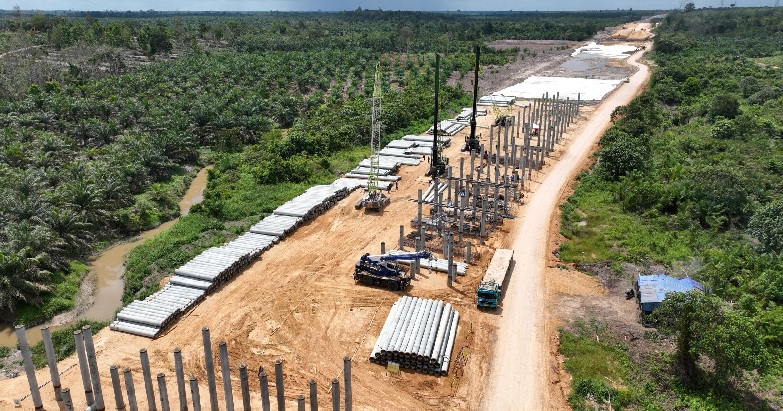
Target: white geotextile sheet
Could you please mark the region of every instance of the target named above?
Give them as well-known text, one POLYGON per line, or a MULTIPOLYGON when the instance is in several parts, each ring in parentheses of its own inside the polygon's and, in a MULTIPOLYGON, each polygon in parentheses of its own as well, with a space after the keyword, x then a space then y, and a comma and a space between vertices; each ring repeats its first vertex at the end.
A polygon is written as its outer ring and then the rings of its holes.
POLYGON ((621 79, 613 80, 590 79, 565 77, 550 77, 532 76, 522 82, 492 94, 508 96, 514 96, 523 99, 541 98, 545 93, 549 93, 549 97, 551 98, 559 93, 560 99, 570 98, 572 100, 576 100, 579 94, 581 101, 592 100, 602 100, 605 96, 616 88, 622 81, 621 79))
POLYGON ((594 42, 578 48, 572 53, 572 57, 576 57, 579 53, 594 54, 602 57, 611 58, 619 58, 621 59, 628 58, 630 54, 638 50, 637 46, 623 45, 599 45, 594 42))

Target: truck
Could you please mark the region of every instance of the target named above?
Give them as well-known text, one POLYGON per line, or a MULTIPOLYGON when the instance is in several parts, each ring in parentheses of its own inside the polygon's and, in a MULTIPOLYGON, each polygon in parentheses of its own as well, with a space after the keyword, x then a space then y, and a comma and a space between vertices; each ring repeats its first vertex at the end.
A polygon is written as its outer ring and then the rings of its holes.
POLYGON ((361 256, 355 267, 354 278, 355 282, 367 285, 384 287, 394 291, 404 290, 410 283, 411 279, 408 272, 397 262, 401 260, 417 260, 423 258, 432 258, 432 253, 425 250, 423 251, 406 253, 388 254, 371 255, 367 253, 361 256))
POLYGON ((502 285, 509 270, 510 265, 513 260, 513 250, 505 249, 497 249, 494 254, 485 274, 476 291, 477 295, 477 307, 480 309, 497 309, 501 296, 502 285))

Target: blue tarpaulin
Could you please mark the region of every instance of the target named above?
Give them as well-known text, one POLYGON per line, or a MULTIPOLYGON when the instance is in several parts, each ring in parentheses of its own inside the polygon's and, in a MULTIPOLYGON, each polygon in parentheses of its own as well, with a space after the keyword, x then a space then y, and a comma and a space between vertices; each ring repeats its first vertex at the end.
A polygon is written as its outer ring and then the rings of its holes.
POLYGON ((638 279, 638 286, 640 297, 640 303, 642 310, 649 313, 659 306, 668 292, 686 292, 696 289, 704 291, 704 286, 700 283, 690 278, 679 279, 663 274, 657 274, 653 275, 640 275, 638 279))

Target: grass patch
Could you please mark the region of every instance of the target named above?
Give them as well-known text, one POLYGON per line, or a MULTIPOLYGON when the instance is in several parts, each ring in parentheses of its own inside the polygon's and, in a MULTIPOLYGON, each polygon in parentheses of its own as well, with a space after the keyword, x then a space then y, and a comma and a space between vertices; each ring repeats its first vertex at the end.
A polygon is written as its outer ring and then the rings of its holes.
POLYGON ((4 358, 10 355, 12 351, 12 348, 7 346, 0 346, 0 358, 4 358))
POLYGON ((21 305, 18 309, 16 320, 17 324, 33 325, 37 324, 58 314, 69 310, 73 308, 75 303, 75 299, 78 292, 81 280, 88 271, 88 266, 81 262, 73 261, 69 263, 69 271, 65 273, 57 272, 52 275, 53 290, 43 295, 41 306, 35 306, 28 304, 21 305))
MULTIPOLYGON (((57 361, 61 361, 74 353, 75 349, 73 332, 80 329, 86 325, 90 325, 93 335, 103 328, 108 325, 108 322, 99 322, 88 320, 79 320, 77 323, 51 333, 52 341, 57 361)), ((43 341, 40 341, 31 347, 33 362, 36 368, 42 368, 48 365, 43 341)))
POLYGON ((629 367, 629 362, 626 351, 623 346, 601 342, 601 335, 605 333, 602 328, 596 327, 592 333, 587 331, 587 326, 580 324, 581 330, 576 333, 562 329, 560 331, 560 351, 566 358, 564 367, 573 377, 572 385, 568 400, 574 410, 603 409, 611 404, 612 409, 618 410, 628 405, 632 399, 631 393, 625 386, 625 375, 629 367))

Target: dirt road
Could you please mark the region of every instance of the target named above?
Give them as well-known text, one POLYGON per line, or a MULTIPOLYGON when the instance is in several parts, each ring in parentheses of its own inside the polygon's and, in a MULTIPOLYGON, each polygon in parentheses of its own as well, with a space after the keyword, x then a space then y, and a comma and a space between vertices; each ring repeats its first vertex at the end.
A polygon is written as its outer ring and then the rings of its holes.
POLYGON ((637 62, 642 53, 638 51, 628 62, 640 68, 630 79, 630 83, 625 84, 607 98, 599 107, 553 168, 549 171, 529 202, 518 230, 512 232, 511 245, 514 251, 515 264, 505 293, 494 357, 487 382, 488 386, 479 409, 488 410, 540 410, 558 408, 548 399, 547 334, 544 326, 545 322, 544 301, 545 292, 543 276, 547 259, 548 241, 550 222, 565 188, 590 154, 594 145, 609 123, 611 113, 617 106, 626 104, 641 91, 648 78, 649 70, 647 66, 637 62))

